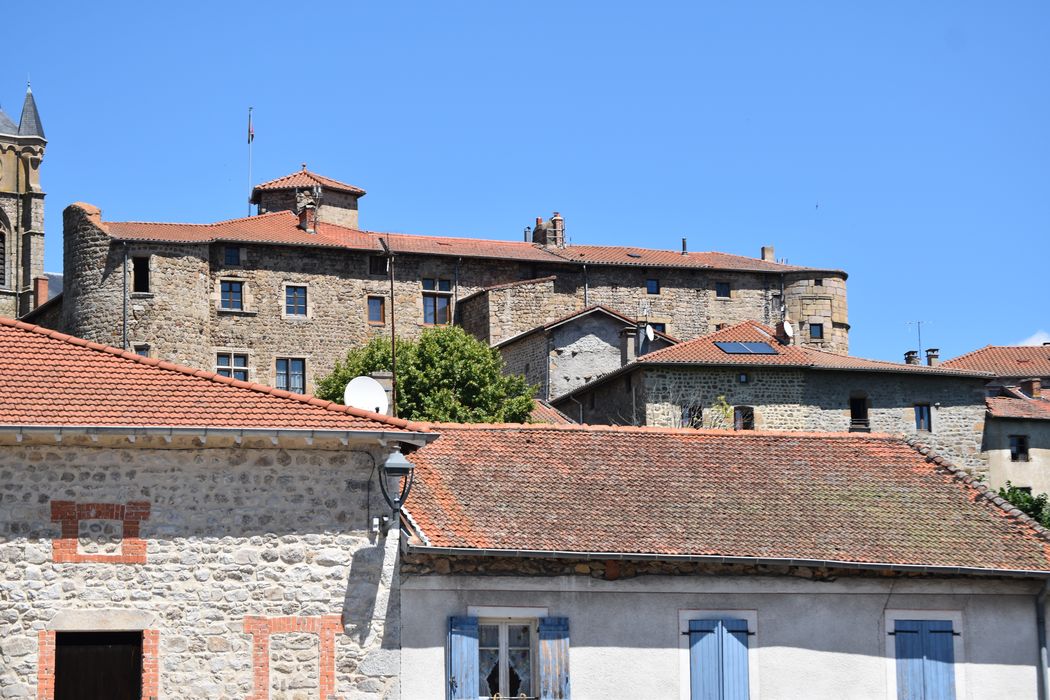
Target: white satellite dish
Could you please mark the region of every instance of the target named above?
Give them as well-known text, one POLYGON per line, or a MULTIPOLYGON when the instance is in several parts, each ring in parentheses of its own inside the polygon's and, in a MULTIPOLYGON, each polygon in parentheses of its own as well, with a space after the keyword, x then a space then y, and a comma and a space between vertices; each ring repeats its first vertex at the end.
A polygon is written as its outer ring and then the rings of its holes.
POLYGON ((648 341, 653 341, 655 336, 655 332, 651 324, 646 324, 645 329, 645 334, 648 341))
POLYGON ((794 337, 794 331, 792 325, 789 320, 784 319, 783 324, 783 332, 789 339, 794 337))
POLYGON ((389 408, 389 400, 385 389, 378 381, 368 376, 358 376, 351 380, 347 385, 344 391, 344 404, 353 407, 381 414, 386 414, 389 408))

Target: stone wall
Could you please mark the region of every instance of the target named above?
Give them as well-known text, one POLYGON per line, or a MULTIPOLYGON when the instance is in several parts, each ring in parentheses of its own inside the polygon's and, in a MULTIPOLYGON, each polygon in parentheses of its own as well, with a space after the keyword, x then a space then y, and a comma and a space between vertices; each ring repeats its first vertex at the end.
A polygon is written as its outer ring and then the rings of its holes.
POLYGON ((825 277, 805 276, 794 273, 787 276, 788 280, 785 284, 785 303, 787 315, 796 326, 798 340, 804 345, 839 354, 848 354, 848 308, 846 292, 846 283, 843 277, 830 275, 825 277), (816 339, 812 337, 812 324, 822 324, 824 339, 816 339))
POLYGON ((460 321, 466 330, 480 339, 494 345, 583 309, 582 296, 578 295, 576 286, 571 279, 573 273, 563 271, 560 277, 546 277, 507 284, 494 289, 488 289, 464 301, 460 313, 460 321))
POLYGON ((595 312, 553 328, 550 332, 551 351, 550 358, 550 392, 547 398, 560 396, 621 367, 622 333, 626 324, 603 313, 595 312))
POLYGON ((333 445, 296 449, 245 447, 204 447, 179 437, 171 443, 140 437, 134 446, 102 436, 97 444, 6 444, 0 448, 0 683, 4 698, 49 698, 46 682, 56 633, 75 630, 145 630, 156 637, 155 652, 147 649, 146 662, 157 669, 154 693, 161 698, 317 698, 321 697, 396 698, 399 668, 398 605, 390 596, 397 546, 393 532, 387 540, 369 533, 370 516, 388 513, 374 481, 374 462, 382 453, 333 445))
POLYGON ((504 373, 510 375, 523 375, 529 385, 537 386, 536 398, 546 399, 548 395, 548 374, 549 350, 548 339, 545 333, 541 331, 529 334, 500 348, 500 352, 505 364, 504 373))

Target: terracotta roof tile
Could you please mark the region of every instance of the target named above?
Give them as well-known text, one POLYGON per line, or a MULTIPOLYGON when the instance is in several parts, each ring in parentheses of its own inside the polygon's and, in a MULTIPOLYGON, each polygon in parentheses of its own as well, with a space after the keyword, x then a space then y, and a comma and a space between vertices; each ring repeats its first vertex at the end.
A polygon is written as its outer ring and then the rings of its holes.
POLYGON ((1029 377, 1050 377, 1050 346, 988 346, 943 362, 941 366, 990 372, 995 376, 1024 378, 1029 377))
POLYGON ((999 396, 986 399, 986 404, 989 415, 997 418, 1043 420, 1050 420, 1050 400, 1041 399, 999 396))
POLYGON ((544 401, 536 400, 534 403, 534 407, 530 414, 530 422, 534 423, 557 424, 563 425, 576 424, 573 420, 563 413, 544 401))
POLYGON ((367 194, 364 190, 355 186, 322 176, 307 170, 304 166, 301 170, 258 185, 253 189, 252 198, 253 203, 257 201, 256 193, 262 191, 307 188, 317 185, 333 190, 351 193, 361 196, 367 194))
MULTIPOLYGON (((697 268, 728 270, 741 270, 775 272, 805 271, 813 269, 718 252, 690 252, 685 254, 672 250, 661 250, 622 246, 573 245, 562 248, 551 248, 552 252, 567 260, 594 265, 622 265, 650 267, 697 268)), ((833 271, 840 274, 845 274, 840 271, 833 271)))
POLYGON ((302 395, 219 376, 213 373, 138 355, 18 321, 0 318, 0 424, 25 426, 186 427, 390 431, 416 431, 416 424, 302 395))
POLYGON ((737 432, 562 425, 468 426, 434 425, 442 437, 412 454, 417 480, 407 509, 432 546, 488 550, 773 558, 1001 570, 1050 572, 1049 535, 1026 517, 999 505, 1005 502, 937 457, 926 456, 903 440, 885 435, 737 432))

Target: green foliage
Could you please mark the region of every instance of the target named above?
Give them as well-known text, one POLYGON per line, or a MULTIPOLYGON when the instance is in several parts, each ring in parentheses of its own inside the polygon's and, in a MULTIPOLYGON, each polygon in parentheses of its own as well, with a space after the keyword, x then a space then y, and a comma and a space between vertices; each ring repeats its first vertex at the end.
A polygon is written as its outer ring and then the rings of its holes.
POLYGON ((727 402, 724 395, 719 395, 708 411, 710 418, 710 427, 727 429, 732 428, 734 424, 733 417, 734 410, 732 405, 727 402))
POLYGON ((1050 498, 1044 493, 1034 497, 1029 490, 1015 487, 1008 481, 1005 487, 999 488, 999 495, 1024 513, 1038 522, 1045 527, 1050 528, 1050 498))
MULTIPOLYGON (((470 423, 487 422, 525 422, 532 409, 534 387, 529 387, 522 376, 503 376, 503 360, 499 353, 456 326, 441 326, 426 329, 417 340, 397 339, 397 415, 405 419, 470 423)), ((349 350, 344 360, 337 363, 332 373, 318 381, 317 396, 341 403, 345 386, 354 377, 377 371, 391 371, 390 341, 386 338, 375 338, 365 346, 349 350)))

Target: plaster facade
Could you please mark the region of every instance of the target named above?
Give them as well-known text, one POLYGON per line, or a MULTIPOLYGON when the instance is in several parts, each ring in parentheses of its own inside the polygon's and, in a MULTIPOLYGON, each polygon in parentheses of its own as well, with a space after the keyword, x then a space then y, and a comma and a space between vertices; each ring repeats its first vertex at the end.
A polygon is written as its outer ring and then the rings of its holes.
POLYGON ((397 553, 396 529, 387 539, 369 532, 370 516, 389 513, 374 481, 374 462, 386 453, 365 443, 343 447, 338 440, 275 446, 267 439, 246 439, 242 447, 213 437, 204 447, 195 439, 139 437, 134 443, 102 435, 97 441, 67 436, 60 444, 3 444, 0 449, 0 687, 4 698, 48 698, 54 687, 54 640, 65 631, 128 630, 145 632, 143 697, 278 700, 398 697, 399 621, 394 570, 397 553))
POLYGON ((989 485, 994 488, 1004 487, 1008 481, 1014 486, 1030 488, 1033 495, 1050 494, 1050 420, 1007 419, 989 416, 986 421, 983 448, 987 457, 989 473, 989 485), (1027 460, 1014 460, 1011 455, 1010 436, 1025 436, 1028 444, 1027 460))
POLYGON ((653 698, 689 700, 689 661, 682 621, 722 613, 749 620, 748 667, 751 698, 820 700, 896 698, 895 662, 889 635, 895 618, 952 619, 956 631, 955 678, 958 697, 974 700, 1036 697, 1037 688, 1037 625, 1033 602, 1040 586, 1038 582, 985 579, 914 579, 855 577, 817 581, 786 577, 724 576, 652 576, 610 581, 588 575, 513 577, 466 575, 404 575, 400 588, 402 615, 402 688, 405 696, 420 700, 445 699, 447 618, 479 609, 499 608, 501 614, 525 618, 541 614, 569 618, 569 674, 572 698, 653 698))

